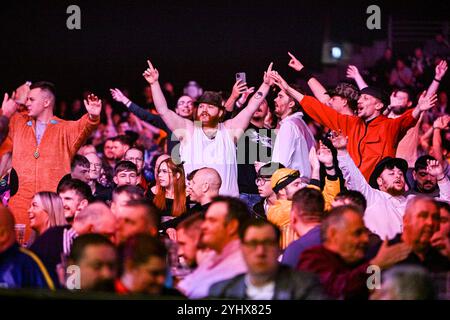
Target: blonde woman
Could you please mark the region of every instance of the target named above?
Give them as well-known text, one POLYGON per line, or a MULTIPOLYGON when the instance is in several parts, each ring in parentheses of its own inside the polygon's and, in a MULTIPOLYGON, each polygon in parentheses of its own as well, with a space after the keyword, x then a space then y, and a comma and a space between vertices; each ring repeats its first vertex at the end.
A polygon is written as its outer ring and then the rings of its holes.
POLYGON ((38 236, 42 234, 51 227, 68 225, 64 215, 63 203, 61 198, 56 193, 52 192, 47 192, 45 191, 36 193, 31 203, 28 213, 30 221, 30 227, 36 232, 38 236))

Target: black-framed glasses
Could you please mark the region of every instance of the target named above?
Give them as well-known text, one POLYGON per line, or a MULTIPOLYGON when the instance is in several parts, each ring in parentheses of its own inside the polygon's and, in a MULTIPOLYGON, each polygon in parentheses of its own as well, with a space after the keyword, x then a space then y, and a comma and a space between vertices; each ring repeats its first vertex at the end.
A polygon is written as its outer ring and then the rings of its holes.
POLYGON ((101 169, 102 165, 101 163, 95 163, 97 164, 91 163, 90 165, 91 169, 93 167, 96 169, 101 169))
POLYGON ((265 184, 267 182, 271 180, 271 177, 265 176, 258 176, 255 181, 255 183, 257 186, 261 186, 265 184))

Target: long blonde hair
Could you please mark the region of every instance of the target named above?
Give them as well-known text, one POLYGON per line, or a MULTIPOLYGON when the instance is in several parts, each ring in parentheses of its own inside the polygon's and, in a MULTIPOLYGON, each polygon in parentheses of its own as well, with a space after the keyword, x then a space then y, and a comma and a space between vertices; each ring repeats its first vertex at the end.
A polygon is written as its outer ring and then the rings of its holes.
POLYGON ((53 192, 44 191, 42 192, 38 192, 35 196, 41 201, 44 211, 48 214, 49 220, 49 227, 68 225, 64 215, 64 211, 63 204, 62 200, 59 195, 53 192))

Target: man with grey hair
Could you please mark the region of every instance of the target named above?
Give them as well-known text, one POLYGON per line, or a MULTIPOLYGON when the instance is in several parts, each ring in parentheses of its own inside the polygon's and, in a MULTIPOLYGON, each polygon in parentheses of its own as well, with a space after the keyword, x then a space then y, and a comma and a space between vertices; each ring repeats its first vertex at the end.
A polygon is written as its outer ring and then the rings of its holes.
POLYGON ((450 260, 446 257, 441 255, 436 249, 431 246, 431 239, 434 233, 439 230, 440 220, 440 214, 438 205, 434 199, 426 196, 416 196, 408 201, 403 219, 404 228, 402 234, 398 234, 395 238, 390 241, 391 244, 402 242, 411 247, 412 251, 407 258, 399 262, 399 264, 410 264, 422 266, 431 272, 445 272, 450 270, 450 260))
POLYGON ((397 266, 385 272, 382 277, 383 279, 381 286, 381 288, 374 291, 370 298, 372 300, 432 300, 436 298, 436 293, 432 279, 425 269, 421 267, 412 265, 405 265, 403 266, 397 266))
POLYGON ((102 168, 102 161, 100 157, 95 153, 86 153, 85 158, 90 162, 89 179, 88 184, 91 188, 92 194, 96 200, 100 200, 106 202, 111 200, 112 195, 112 191, 111 187, 105 187, 98 182, 101 176, 102 168))
POLYGON ((343 206, 332 209, 322 223, 321 230, 323 241, 322 245, 305 250, 300 258, 297 269, 314 273, 319 276, 326 292, 331 297, 349 299, 368 299, 368 293, 367 282, 369 274, 367 272, 369 266, 376 265, 382 270, 389 268, 407 257, 411 249, 407 244, 402 243, 389 246, 387 240, 383 243, 375 257, 368 262, 366 257, 369 241, 368 231, 363 222, 362 212, 357 207, 347 206, 343 206))

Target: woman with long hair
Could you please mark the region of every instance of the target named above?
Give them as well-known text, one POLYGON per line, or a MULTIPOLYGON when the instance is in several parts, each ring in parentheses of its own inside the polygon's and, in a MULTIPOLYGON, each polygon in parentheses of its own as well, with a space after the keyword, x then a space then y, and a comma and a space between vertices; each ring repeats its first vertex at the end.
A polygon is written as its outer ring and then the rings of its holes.
POLYGON ((57 193, 44 191, 36 193, 31 203, 28 213, 30 221, 30 227, 39 235, 43 234, 49 227, 68 225, 64 215, 63 203, 61 199, 57 193))
POLYGON ((148 195, 155 205, 155 206, 161 210, 161 215, 166 216, 177 217, 186 212, 186 190, 184 169, 182 164, 176 165, 170 157, 161 162, 157 168, 156 185, 149 189, 148 195))

